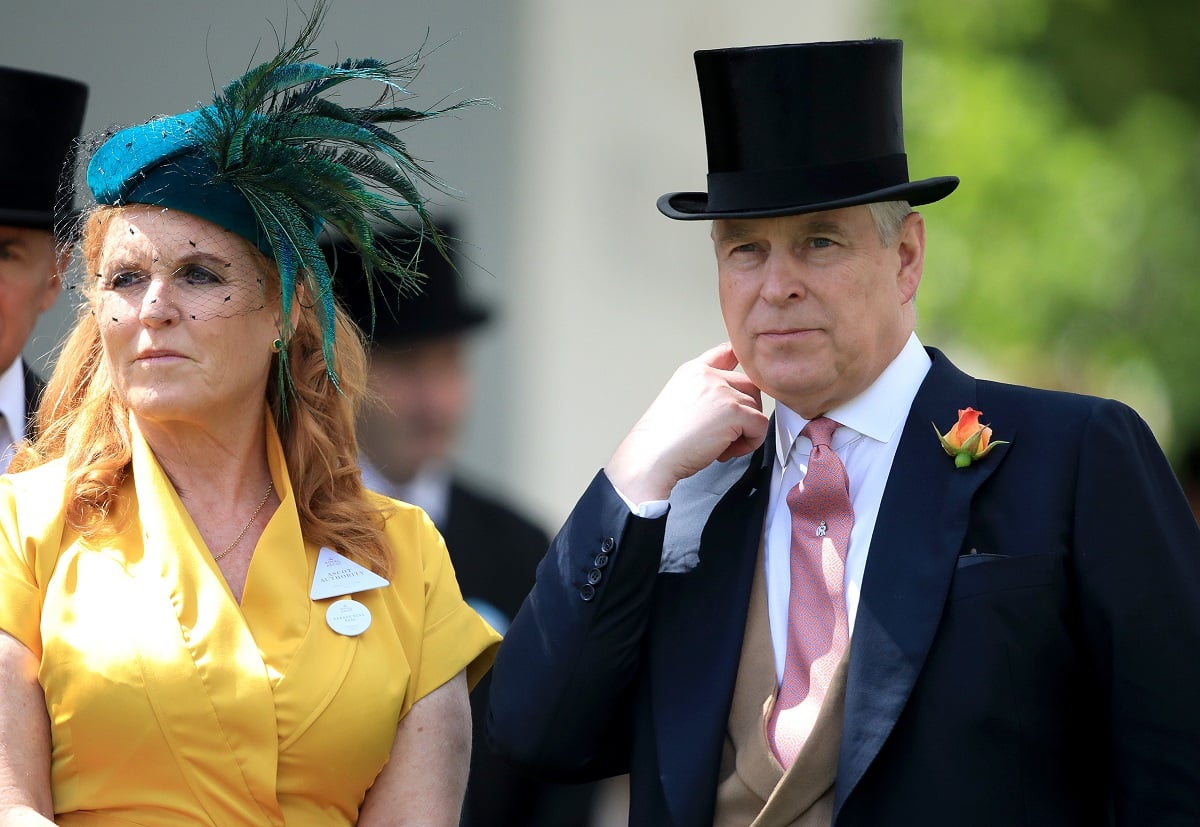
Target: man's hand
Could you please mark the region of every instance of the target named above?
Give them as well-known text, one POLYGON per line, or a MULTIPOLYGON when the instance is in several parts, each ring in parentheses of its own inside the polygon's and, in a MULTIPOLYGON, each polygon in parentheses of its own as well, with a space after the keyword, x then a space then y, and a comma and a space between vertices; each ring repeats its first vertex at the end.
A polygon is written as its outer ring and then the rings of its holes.
POLYGON ((679 367, 654 402, 620 444, 605 468, 605 473, 615 488, 635 503, 666 499, 677 482, 692 475, 717 460, 725 460, 751 453, 761 444, 767 432, 768 418, 762 411, 761 391, 743 374, 735 371, 738 361, 727 341, 679 367))

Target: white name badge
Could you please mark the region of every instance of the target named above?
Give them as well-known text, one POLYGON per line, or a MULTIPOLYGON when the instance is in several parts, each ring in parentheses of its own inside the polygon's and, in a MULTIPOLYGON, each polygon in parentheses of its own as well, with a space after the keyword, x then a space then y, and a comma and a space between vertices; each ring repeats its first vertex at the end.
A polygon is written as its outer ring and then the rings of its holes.
POLYGON ((327 609, 326 618, 328 624, 332 630, 339 634, 352 637, 360 635, 370 626, 372 619, 369 609, 364 605, 351 599, 346 599, 333 602, 327 609))
POLYGON ((352 561, 330 548, 324 547, 320 549, 309 598, 316 600, 345 595, 382 587, 389 585, 387 580, 366 568, 352 561))

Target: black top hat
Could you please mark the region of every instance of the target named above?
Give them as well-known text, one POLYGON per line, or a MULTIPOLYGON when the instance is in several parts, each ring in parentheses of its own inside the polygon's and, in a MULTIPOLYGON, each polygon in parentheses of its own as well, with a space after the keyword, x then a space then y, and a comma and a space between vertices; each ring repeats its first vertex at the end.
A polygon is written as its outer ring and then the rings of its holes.
POLYGON ((707 50, 694 53, 702 102, 709 168, 708 193, 682 192, 664 194, 656 203, 667 217, 684 220, 792 215, 889 200, 906 200, 915 206, 948 196, 959 183, 955 176, 910 182, 904 148, 901 97, 902 42, 897 40, 870 40, 707 50))
POLYGON ((80 135, 88 91, 87 85, 77 81, 21 69, 0 67, 0 225, 50 229, 53 225, 59 181, 75 140, 80 135))
MULTIPOLYGON (((383 290, 377 285, 374 296, 374 318, 367 282, 362 270, 362 260, 355 252, 336 247, 323 239, 322 244, 334 278, 335 292, 341 304, 373 343, 383 345, 405 344, 463 332, 484 323, 490 316, 488 310, 465 301, 461 287, 462 275, 427 241, 421 245, 414 269, 425 277, 419 294, 400 294, 395 289, 383 290)), ((378 246, 393 252, 407 261, 417 250, 417 236, 392 234, 377 238, 378 246)), ((450 222, 438 222, 451 246, 452 258, 455 247, 454 229, 450 222)))

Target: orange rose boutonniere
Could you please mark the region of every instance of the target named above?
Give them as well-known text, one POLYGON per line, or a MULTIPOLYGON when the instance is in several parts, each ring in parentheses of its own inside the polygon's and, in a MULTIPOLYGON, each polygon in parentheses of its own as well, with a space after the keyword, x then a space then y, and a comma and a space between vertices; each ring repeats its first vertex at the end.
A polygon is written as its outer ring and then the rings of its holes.
POLYGON ((943 436, 934 424, 935 432, 945 452, 954 458, 956 467, 964 468, 970 465, 972 461, 985 457, 996 446, 1006 442, 992 440, 992 428, 979 423, 981 412, 969 407, 958 412, 959 418, 953 427, 943 436))

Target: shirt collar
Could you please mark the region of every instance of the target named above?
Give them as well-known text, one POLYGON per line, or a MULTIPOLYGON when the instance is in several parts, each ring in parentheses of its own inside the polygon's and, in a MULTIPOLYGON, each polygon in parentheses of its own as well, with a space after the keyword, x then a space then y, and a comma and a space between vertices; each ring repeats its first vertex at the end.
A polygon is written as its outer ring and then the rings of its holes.
MULTIPOLYGON (((885 444, 899 434, 913 400, 931 365, 931 361, 914 331, 900 352, 871 385, 856 397, 824 413, 844 426, 834 435, 833 446, 836 450, 859 434, 885 444)), ((808 421, 782 403, 776 403, 776 456, 781 464, 786 465, 793 446, 808 421)))
POLYGON ((14 442, 19 442, 25 435, 26 420, 24 364, 22 358, 17 358, 0 376, 0 411, 4 416, 14 442))
POLYGON ((421 469, 414 478, 407 483, 396 483, 387 478, 380 470, 373 465, 365 454, 360 452, 359 461, 364 487, 390 497, 422 508, 438 527, 443 525, 448 510, 451 475, 449 467, 440 463, 421 469))

